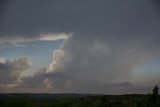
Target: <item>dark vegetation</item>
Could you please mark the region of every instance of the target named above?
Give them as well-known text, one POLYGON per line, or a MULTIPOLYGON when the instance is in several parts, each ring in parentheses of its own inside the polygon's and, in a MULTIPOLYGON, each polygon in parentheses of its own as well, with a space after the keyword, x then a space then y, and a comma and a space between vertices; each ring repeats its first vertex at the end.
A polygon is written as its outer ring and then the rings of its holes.
POLYGON ((23 94, 0 94, 0 107, 160 107, 160 95, 158 95, 158 90, 159 90, 158 86, 155 86, 151 94, 143 95, 138 94, 124 95, 106 95, 80 94, 27 94, 29 93, 23 94))

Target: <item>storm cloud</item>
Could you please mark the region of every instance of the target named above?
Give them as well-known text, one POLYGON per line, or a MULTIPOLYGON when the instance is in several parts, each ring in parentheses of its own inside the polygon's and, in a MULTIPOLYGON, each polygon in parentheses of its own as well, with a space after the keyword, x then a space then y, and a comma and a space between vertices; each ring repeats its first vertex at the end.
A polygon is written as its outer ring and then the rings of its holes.
MULTIPOLYGON (((14 44, 12 42, 19 43, 37 41, 46 41, 62 39, 64 40, 59 49, 53 52, 53 61, 47 66, 38 68, 35 74, 31 77, 25 77, 21 79, 17 86, 19 88, 49 88, 54 90, 52 91, 73 92, 89 92, 106 93, 112 91, 109 89, 114 89, 118 93, 119 89, 125 93, 128 89, 132 90, 139 90, 131 82, 133 67, 150 61, 160 57, 160 30, 159 32, 160 24, 160 17, 158 5, 159 5, 157 0, 153 1, 149 0, 130 0, 128 1, 124 0, 118 1, 120 0, 87 0, 83 1, 73 0, 46 0, 48 1, 40 0, 39 1, 33 0, 31 1, 19 0, 3 2, 0 13, 1 17, 0 22, 0 45, 14 44)), ((1 72, 9 72, 4 77, 8 79, 8 74, 15 71, 23 71, 29 67, 28 62, 24 63, 24 68, 12 66, 13 70, 9 70, 12 63, 21 64, 22 60, 18 59, 11 62, 0 63, 1 72)), ((2 81, 1 83, 5 84, 3 77, 2 81)))

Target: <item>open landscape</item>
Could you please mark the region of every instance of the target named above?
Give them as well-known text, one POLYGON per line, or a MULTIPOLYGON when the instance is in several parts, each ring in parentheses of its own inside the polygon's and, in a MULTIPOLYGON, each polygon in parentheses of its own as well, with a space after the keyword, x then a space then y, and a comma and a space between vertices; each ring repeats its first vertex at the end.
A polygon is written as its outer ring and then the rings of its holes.
POLYGON ((160 105, 160 95, 157 94, 158 90, 154 89, 152 94, 145 95, 141 94, 137 94, 115 95, 109 95, 83 94, 66 93, 64 94, 44 94, 46 93, 40 94, 28 93, 22 94, 18 93, 10 94, 0 94, 0 107, 159 107, 160 105))
POLYGON ((81 94, 83 95, 75 94, 61 94, 57 95, 51 94, 1 94, 0 97, 0 106, 3 107, 159 107, 160 105, 160 97, 159 95, 156 102, 149 102, 148 99, 148 95, 108 95, 98 95, 100 96, 81 94))
POLYGON ((159 92, 160 82, 160 0, 0 0, 0 107, 160 107, 160 96, 159 92))

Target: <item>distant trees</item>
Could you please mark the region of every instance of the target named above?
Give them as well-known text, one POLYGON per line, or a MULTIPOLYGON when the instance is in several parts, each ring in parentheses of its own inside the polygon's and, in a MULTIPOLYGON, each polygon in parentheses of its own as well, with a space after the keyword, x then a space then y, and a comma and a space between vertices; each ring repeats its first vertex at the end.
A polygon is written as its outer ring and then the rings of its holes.
POLYGON ((145 95, 138 94, 126 95, 98 95, 98 96, 90 94, 85 94, 87 95, 76 97, 77 96, 68 97, 70 96, 66 97, 63 98, 63 95, 59 95, 62 97, 59 97, 53 94, 54 95, 42 94, 27 94, 29 93, 23 94, 0 94, 0 107, 160 107, 160 96, 158 95, 159 89, 157 84, 153 89, 151 94, 145 95))
POLYGON ((157 100, 158 96, 159 89, 157 84, 152 91, 152 94, 150 96, 149 101, 154 102, 157 100))
POLYGON ((149 95, 148 100, 148 107, 158 107, 157 104, 158 97, 159 89, 157 84, 153 89, 152 92, 153 93, 149 95))
POLYGON ((153 91, 152 95, 156 101, 156 98, 157 100, 159 90, 158 85, 156 85, 153 90, 152 93, 153 91))

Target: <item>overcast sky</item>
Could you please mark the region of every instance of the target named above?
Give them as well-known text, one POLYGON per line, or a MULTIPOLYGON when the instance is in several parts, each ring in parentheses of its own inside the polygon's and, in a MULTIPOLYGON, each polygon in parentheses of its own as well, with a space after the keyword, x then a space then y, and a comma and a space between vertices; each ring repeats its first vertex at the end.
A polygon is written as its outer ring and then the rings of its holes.
POLYGON ((0 92, 40 92, 55 93, 59 92, 84 93, 122 94, 127 93, 148 93, 155 84, 160 84, 160 7, 159 9, 160 4, 159 0, 1 0, 0 3, 0 92))

